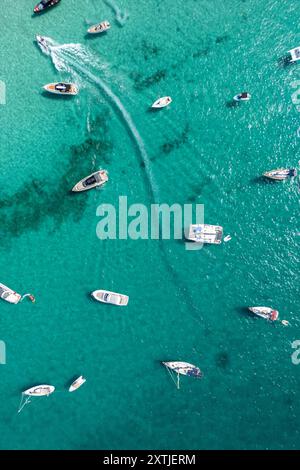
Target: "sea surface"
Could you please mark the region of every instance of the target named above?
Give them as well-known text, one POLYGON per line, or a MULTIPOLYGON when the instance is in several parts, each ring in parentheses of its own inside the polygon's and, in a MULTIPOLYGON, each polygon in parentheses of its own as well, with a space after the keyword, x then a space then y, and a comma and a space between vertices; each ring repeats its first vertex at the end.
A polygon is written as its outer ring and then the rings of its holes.
POLYGON ((34 0, 17 0, 17 8, 11 8, 11 0, 1 0, 0 78, 6 86, 6 105, 0 105, 0 187, 0 245, 1 281, 22 294, 30 292, 37 298, 34 304, 27 299, 16 306, 0 301, 0 338, 6 345, 6 364, 0 364, 0 449, 300 449, 300 366, 292 364, 292 342, 300 338, 299 261, 299 179, 276 184, 260 179, 262 172, 279 167, 297 167, 300 159, 299 146, 300 63, 288 66, 283 59, 289 49, 300 44, 298 0, 62 0, 60 5, 40 16, 32 17, 34 0), (206 223, 222 225, 231 242, 187 252, 183 240, 100 240, 96 234, 98 205, 108 203, 117 206, 120 195, 128 197, 128 204, 142 203, 149 208, 152 203, 204 204, 206 223), (182 377, 179 391, 160 362, 164 360, 182 360, 198 365, 204 373, 203 380, 182 377), (75 182, 99 168, 108 169, 109 181, 103 189, 76 195, 69 193, 75 182), (102 288, 130 295, 129 307, 121 309, 92 301, 90 291, 102 288), (60 80, 77 82, 81 93, 70 100, 43 94, 43 84, 60 80), (246 313, 248 305, 269 305, 279 310, 281 319, 289 320, 290 326, 274 325, 246 313), (47 398, 36 398, 18 414, 21 391, 43 383, 55 385, 57 391, 47 398), (87 27, 107 18, 113 27, 106 34, 92 38, 86 35, 87 27), (164 94, 174 99, 170 107, 155 113, 148 111, 153 101, 164 94), (34 41, 36 33, 49 37, 51 55, 43 54, 34 41), (232 97, 243 90, 252 93, 252 101, 233 106, 232 97), (72 395, 67 390, 73 379, 82 374, 88 381, 72 395))

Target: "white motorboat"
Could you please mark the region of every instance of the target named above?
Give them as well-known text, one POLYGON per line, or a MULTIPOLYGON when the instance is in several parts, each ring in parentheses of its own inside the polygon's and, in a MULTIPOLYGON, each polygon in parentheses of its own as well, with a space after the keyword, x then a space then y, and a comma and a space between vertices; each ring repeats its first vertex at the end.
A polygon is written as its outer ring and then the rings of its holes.
POLYGON ((97 34, 102 33, 106 31, 111 28, 111 26, 109 22, 105 20, 105 21, 102 22, 98 24, 92 26, 88 29, 88 33, 91 34, 97 34))
POLYGON ((188 240, 200 243, 221 244, 223 235, 223 227, 214 225, 204 224, 191 224, 189 228, 189 234, 187 238, 188 240))
POLYGON ((71 392, 75 391, 83 385, 86 381, 86 379, 82 376, 80 376, 73 382, 69 388, 69 392, 71 392))
POLYGON ((44 86, 43 85, 43 89, 50 93, 58 95, 62 95, 64 96, 69 95, 73 95, 71 96, 77 95, 79 91, 75 84, 71 83, 57 82, 59 83, 50 83, 44 86))
POLYGON ((250 311, 256 315, 263 318, 271 321, 275 321, 278 320, 279 314, 279 312, 269 307, 248 307, 249 311, 250 311))
POLYGON ((19 303, 22 297, 22 296, 3 284, 1 282, 0 285, 0 298, 10 303, 15 304, 19 303))
POLYGON ((101 186, 106 182, 108 181, 108 174, 106 170, 99 170, 84 178, 77 183, 72 189, 73 192, 79 192, 84 191, 95 188, 96 187, 101 186))
POLYGON ((294 48, 288 51, 291 57, 290 61, 293 62, 300 60, 300 47, 295 47, 297 48, 294 48))
POLYGON ((152 108, 156 108, 156 109, 165 107, 169 105, 172 101, 172 98, 170 96, 167 96, 160 98, 155 101, 152 105, 152 108))
POLYGON ((267 177, 267 178, 279 181, 285 180, 291 177, 293 177, 297 176, 297 169, 291 168, 293 169, 289 169, 279 168, 281 169, 277 169, 269 171, 264 173, 263 176, 267 177))
POLYGON ((236 101, 249 101, 251 98, 251 94, 247 92, 244 92, 240 93, 236 95, 235 95, 233 99, 236 101))
POLYGON ((28 389, 23 392, 24 395, 33 396, 37 397, 38 396, 47 396, 54 392, 55 391, 55 387, 51 385, 38 385, 28 389))
POLYGON ((105 290, 97 290, 91 293, 93 298, 100 302, 111 304, 119 306, 125 306, 128 304, 129 298, 127 295, 125 295, 105 290))

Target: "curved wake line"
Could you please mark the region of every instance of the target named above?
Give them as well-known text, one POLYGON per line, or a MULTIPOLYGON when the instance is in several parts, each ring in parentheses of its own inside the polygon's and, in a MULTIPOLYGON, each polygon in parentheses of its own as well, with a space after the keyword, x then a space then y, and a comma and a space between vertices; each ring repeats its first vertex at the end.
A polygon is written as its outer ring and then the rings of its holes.
MULTIPOLYGON (((84 67, 75 62, 74 56, 89 65, 91 57, 83 48, 81 44, 56 45, 49 37, 47 39, 49 43, 47 55, 50 55, 54 65, 57 70, 67 71, 71 73, 77 70, 87 77, 92 82, 96 83, 109 98, 121 115, 126 126, 129 130, 134 142, 138 149, 145 167, 148 182, 152 200, 158 204, 158 199, 157 195, 159 194, 157 186, 153 179, 150 167, 150 161, 143 141, 129 113, 124 106, 121 101, 103 81, 84 67), (58 51, 63 52, 67 54, 68 64, 55 52, 58 51)), ((164 261, 169 273, 172 277, 173 281, 184 298, 185 302, 189 301, 190 308, 194 313, 193 318, 198 322, 200 321, 198 316, 199 312, 187 288, 183 286, 182 282, 178 278, 178 274, 169 261, 167 249, 160 237, 159 242, 164 261)), ((105 68, 102 64, 102 69, 105 68)))

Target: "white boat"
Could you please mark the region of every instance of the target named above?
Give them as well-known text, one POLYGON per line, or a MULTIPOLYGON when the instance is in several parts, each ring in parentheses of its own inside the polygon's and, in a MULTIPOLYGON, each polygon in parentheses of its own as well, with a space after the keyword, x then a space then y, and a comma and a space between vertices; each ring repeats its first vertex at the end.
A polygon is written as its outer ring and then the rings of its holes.
POLYGON ((100 302, 111 304, 119 306, 125 306, 128 304, 129 298, 127 295, 125 295, 105 290, 97 290, 91 293, 93 298, 100 302))
POLYGON ((97 34, 102 33, 108 30, 111 26, 109 22, 105 20, 105 21, 102 22, 98 24, 92 26, 88 29, 88 33, 91 34, 97 34))
POLYGON ((268 320, 273 321, 274 321, 278 320, 279 314, 279 312, 269 307, 248 307, 249 311, 250 311, 256 315, 268 320))
POLYGON ((58 95, 64 95, 62 96, 71 95, 73 96, 78 94, 78 89, 75 84, 71 83, 57 82, 59 83, 51 83, 44 86, 43 85, 43 89, 50 93, 58 95))
POLYGON ((187 238, 188 240, 200 243, 221 244, 223 235, 223 227, 214 225, 202 224, 191 224, 189 228, 189 234, 187 238))
POLYGON ((236 95, 235 95, 233 99, 236 101, 249 101, 251 98, 251 94, 247 92, 244 92, 240 93, 236 95))
POLYGON ((86 382, 86 379, 82 376, 80 376, 73 382, 69 388, 69 392, 71 392, 75 391, 80 387, 86 382))
POLYGON ((47 39, 45 37, 38 35, 36 36, 36 40, 41 49, 45 54, 49 54, 49 45, 47 39))
POLYGON ((47 396, 54 392, 55 391, 55 387, 51 385, 38 385, 28 389, 23 392, 24 395, 33 396, 37 397, 38 396, 47 396))
POLYGON ((294 48, 288 51, 291 57, 290 61, 293 62, 300 60, 300 47, 295 47, 297 48, 294 48))
POLYGON ((106 170, 99 170, 84 178, 77 183, 72 189, 73 192, 79 192, 84 191, 95 188, 95 187, 102 186, 104 183, 108 181, 108 175, 106 170))
POLYGON ((10 303, 15 304, 19 303, 21 299, 21 295, 17 293, 8 287, 1 283, 0 284, 0 298, 10 303))
POLYGON ((170 96, 166 96, 158 99, 152 104, 152 108, 162 108, 167 106, 172 102, 172 98, 170 96))
POLYGON ((180 388, 180 380, 179 376, 184 375, 192 377, 200 378, 204 375, 203 374, 199 368, 192 364, 185 362, 176 361, 173 361, 169 362, 162 362, 163 365, 169 370, 177 374, 177 382, 175 382, 175 381, 172 374, 170 372, 170 374, 178 389, 180 388))
POLYGON ((42 385, 38 385, 30 388, 22 392, 21 400, 19 406, 18 413, 20 413, 26 405, 30 403, 30 398, 33 397, 37 397, 48 396, 54 392, 55 391, 55 387, 51 385, 47 385, 43 384, 42 385))
POLYGON ((297 176, 297 170, 293 168, 292 169, 288 169, 280 168, 281 169, 277 169, 266 172, 262 175, 270 179, 280 181, 290 178, 288 177, 293 177, 297 176))

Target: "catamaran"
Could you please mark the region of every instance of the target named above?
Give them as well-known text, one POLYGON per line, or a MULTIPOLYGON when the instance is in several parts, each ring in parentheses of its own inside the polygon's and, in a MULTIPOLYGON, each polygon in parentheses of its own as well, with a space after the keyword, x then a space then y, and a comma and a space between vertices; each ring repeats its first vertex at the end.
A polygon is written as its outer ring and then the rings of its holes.
POLYGON ((290 62, 294 62, 300 60, 300 47, 295 47, 297 48, 294 48, 288 51, 290 55, 291 59, 290 58, 290 62))
POLYGON ((184 375, 197 378, 202 378, 203 374, 200 369, 194 365, 187 362, 173 361, 169 362, 162 362, 162 363, 167 369, 170 373, 173 380, 174 382, 174 379, 170 371, 176 372, 177 376, 177 380, 176 385, 179 390, 180 386, 180 375, 184 375))
POLYGON ((79 181, 72 189, 73 192, 79 192, 88 190, 96 187, 101 186, 106 182, 108 181, 108 175, 106 170, 100 170, 96 172, 95 172, 79 181))
POLYGON ((71 392, 75 391, 83 385, 86 381, 86 380, 83 376, 79 376, 71 385, 69 388, 69 392, 71 392))
POLYGON ((158 99, 152 104, 152 108, 162 108, 167 106, 172 102, 172 98, 170 96, 166 96, 158 99))
POLYGON ((51 385, 47 385, 43 384, 42 385, 38 385, 30 388, 22 392, 22 394, 21 401, 19 406, 18 413, 21 412, 25 405, 26 406, 29 402, 30 404, 30 397, 35 397, 48 396, 54 392, 55 391, 55 387, 51 385))
POLYGON ((127 295, 117 293, 105 290, 96 290, 91 293, 92 297, 96 300, 100 302, 111 304, 119 306, 125 306, 128 304, 129 298, 127 295))
POLYGON ((265 176, 267 178, 278 181, 282 181, 287 179, 293 177, 297 176, 297 169, 293 168, 289 169, 281 168, 280 169, 272 170, 264 173, 263 176, 265 176))
POLYGON ((48 9, 49 8, 54 6, 58 4, 61 0, 41 0, 34 8, 34 13, 40 13, 48 9))
POLYGON ((50 83, 43 86, 44 90, 45 90, 50 93, 58 95, 73 95, 71 96, 77 95, 79 91, 75 84, 72 83, 68 83, 61 82, 57 83, 50 83))
POLYGON ((102 33, 108 30, 111 26, 109 22, 105 20, 105 21, 102 22, 98 24, 92 26, 88 29, 88 33, 91 34, 97 34, 102 33))
POLYGON ((188 240, 200 243, 217 244, 221 244, 223 235, 223 227, 214 225, 204 224, 191 224, 189 228, 189 233, 187 238, 188 240))
POLYGON ((19 303, 21 301, 22 297, 22 296, 3 284, 1 282, 0 284, 0 298, 10 303, 15 304, 19 303))

